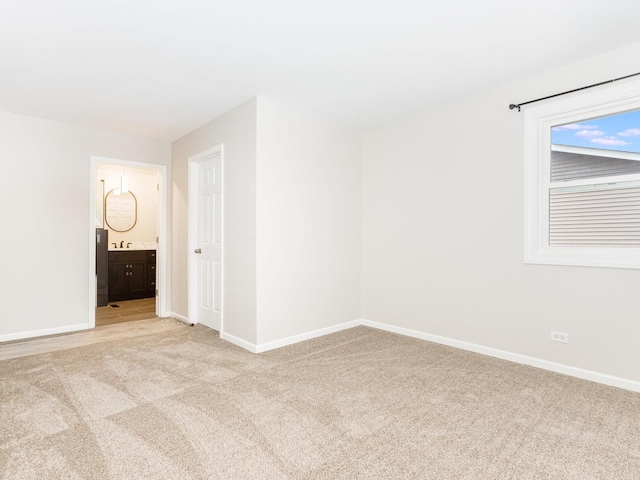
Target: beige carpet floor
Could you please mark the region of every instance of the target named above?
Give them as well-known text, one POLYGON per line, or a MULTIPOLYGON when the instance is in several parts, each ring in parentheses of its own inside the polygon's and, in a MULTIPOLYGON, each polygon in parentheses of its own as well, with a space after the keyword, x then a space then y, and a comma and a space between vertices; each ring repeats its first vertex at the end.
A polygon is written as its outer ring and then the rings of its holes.
POLYGON ((552 479, 640 479, 640 394, 605 386, 377 330, 360 327, 256 356, 219 339, 216 333, 201 326, 182 326, 122 339, 111 336, 99 343, 0 361, 0 479, 552 479))

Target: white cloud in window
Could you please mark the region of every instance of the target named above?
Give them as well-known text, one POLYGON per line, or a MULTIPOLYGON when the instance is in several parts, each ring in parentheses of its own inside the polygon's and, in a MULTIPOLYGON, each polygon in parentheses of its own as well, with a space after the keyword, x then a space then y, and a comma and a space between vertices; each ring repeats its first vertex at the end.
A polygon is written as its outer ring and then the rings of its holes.
POLYGON ((560 131, 585 130, 593 130, 599 128, 595 125, 585 125, 577 123, 571 123, 573 124, 568 124, 560 126, 553 127, 554 132, 555 131, 560 131))
POLYGON ((611 136, 608 137, 591 139, 592 144, 593 143, 605 145, 629 145, 630 143, 623 140, 616 139, 615 137, 611 136))
POLYGON ((581 130, 577 132, 576 131, 575 136, 584 137, 597 137, 602 136, 606 133, 605 132, 597 130, 581 130))
POLYGON ((626 137, 636 137, 640 136, 640 129, 636 128, 632 128, 619 133, 618 135, 626 137))

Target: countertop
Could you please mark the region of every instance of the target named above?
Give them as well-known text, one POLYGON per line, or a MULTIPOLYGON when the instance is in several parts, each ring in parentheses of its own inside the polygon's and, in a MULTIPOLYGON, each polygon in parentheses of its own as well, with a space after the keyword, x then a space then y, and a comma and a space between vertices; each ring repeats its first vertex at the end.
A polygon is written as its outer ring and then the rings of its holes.
POLYGON ((151 242, 132 242, 128 249, 126 246, 127 242, 124 243, 125 247, 120 249, 118 242, 118 247, 116 248, 113 247, 113 242, 110 242, 109 251, 121 251, 144 250, 157 250, 157 243, 151 242))

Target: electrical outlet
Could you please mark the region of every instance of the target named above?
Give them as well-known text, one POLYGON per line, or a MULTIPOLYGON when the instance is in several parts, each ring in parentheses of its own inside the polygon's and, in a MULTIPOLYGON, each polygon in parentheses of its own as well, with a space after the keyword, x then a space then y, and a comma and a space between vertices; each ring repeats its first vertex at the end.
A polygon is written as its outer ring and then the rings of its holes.
POLYGON ((555 331, 551 331, 550 334, 552 342, 553 341, 564 343, 569 343, 569 334, 567 333, 559 332, 555 331))

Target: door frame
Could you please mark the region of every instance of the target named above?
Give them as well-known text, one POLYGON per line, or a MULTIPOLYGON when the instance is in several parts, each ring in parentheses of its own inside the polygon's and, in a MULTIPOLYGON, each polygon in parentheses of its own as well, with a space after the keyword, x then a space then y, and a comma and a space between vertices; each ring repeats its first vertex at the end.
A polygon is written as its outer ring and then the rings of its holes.
POLYGON ((88 328, 95 328, 96 290, 96 279, 95 262, 96 250, 95 241, 96 187, 96 170, 97 164, 107 164, 142 169, 158 171, 159 197, 157 220, 158 242, 156 254, 157 264, 157 276, 156 315, 160 317, 170 317, 169 295, 168 252, 169 252, 167 215, 168 203, 168 170, 166 165, 129 161, 120 159, 90 155, 90 177, 89 188, 90 192, 89 225, 89 297, 88 328))
POLYGON ((224 328, 224 216, 224 160, 223 143, 194 155, 188 158, 188 253, 188 318, 190 323, 198 323, 197 313, 197 296, 196 289, 198 284, 196 258, 194 251, 197 246, 197 212, 196 208, 197 202, 197 167, 199 163, 216 156, 220 155, 221 171, 220 208, 221 216, 220 223, 221 227, 220 238, 221 245, 220 276, 221 280, 220 317, 220 328, 219 332, 221 336, 224 328))

